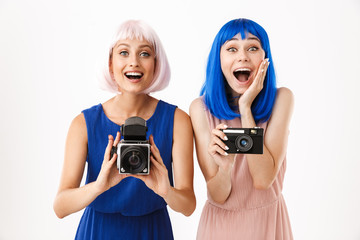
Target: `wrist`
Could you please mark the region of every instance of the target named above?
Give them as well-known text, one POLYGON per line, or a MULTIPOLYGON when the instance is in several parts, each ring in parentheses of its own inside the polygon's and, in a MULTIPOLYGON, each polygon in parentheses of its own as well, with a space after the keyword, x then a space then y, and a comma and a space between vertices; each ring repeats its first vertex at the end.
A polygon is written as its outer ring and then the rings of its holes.
POLYGON ((241 115, 242 116, 246 116, 250 114, 252 114, 251 109, 251 105, 246 104, 242 104, 240 105, 239 106, 239 111, 241 115))
POLYGON ((94 180, 91 190, 95 195, 99 195, 108 190, 109 189, 106 189, 103 185, 98 182, 98 180, 96 180, 95 182, 94 180))
POLYGON ((168 189, 160 194, 159 194, 167 203, 167 198, 168 200, 173 192, 173 188, 169 185, 168 189))

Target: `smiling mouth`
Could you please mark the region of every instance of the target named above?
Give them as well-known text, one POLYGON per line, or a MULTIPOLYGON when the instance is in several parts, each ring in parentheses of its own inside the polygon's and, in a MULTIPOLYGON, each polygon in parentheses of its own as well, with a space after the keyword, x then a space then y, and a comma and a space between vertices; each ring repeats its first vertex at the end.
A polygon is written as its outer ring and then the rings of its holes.
POLYGON ((142 78, 143 74, 138 72, 129 72, 125 73, 125 76, 129 79, 133 80, 137 80, 141 78, 142 78))
POLYGON ((234 76, 239 80, 237 81, 244 82, 248 81, 248 80, 251 73, 251 70, 247 68, 240 68, 238 69, 237 69, 233 72, 234 76))

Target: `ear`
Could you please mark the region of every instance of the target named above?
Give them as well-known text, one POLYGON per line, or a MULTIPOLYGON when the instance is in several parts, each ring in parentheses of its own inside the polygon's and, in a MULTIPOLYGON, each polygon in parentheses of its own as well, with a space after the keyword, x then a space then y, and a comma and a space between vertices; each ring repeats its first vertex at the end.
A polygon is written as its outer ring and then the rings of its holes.
POLYGON ((109 68, 109 72, 112 80, 115 81, 113 70, 112 59, 112 53, 109 57, 108 65, 109 64, 108 66, 109 68))

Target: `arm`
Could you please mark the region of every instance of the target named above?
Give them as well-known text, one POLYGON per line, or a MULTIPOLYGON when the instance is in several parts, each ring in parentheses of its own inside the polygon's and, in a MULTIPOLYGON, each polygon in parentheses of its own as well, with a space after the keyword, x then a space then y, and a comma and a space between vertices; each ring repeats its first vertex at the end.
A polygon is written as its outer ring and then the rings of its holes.
POLYGON ((178 108, 175 110, 172 153, 173 163, 174 187, 171 187, 168 176, 168 172, 164 164, 159 151, 155 144, 153 137, 150 135, 151 153, 152 153, 151 160, 152 165, 150 174, 146 176, 142 175, 131 175, 142 180, 143 180, 145 184, 157 194, 162 197, 173 210, 182 213, 186 216, 190 216, 193 212, 195 210, 196 202, 193 186, 193 144, 191 123, 188 115, 178 108))
POLYGON ((225 135, 218 129, 227 127, 221 124, 215 129, 210 132, 204 109, 203 108, 202 100, 199 98, 193 101, 190 107, 190 113, 191 119, 194 129, 195 143, 198 162, 207 184, 207 190, 213 200, 219 203, 224 203, 230 194, 232 186, 231 183, 231 172, 234 162, 234 155, 226 155, 225 150, 225 145, 219 138, 224 138, 225 135))
MULTIPOLYGON (((277 95, 270 120, 269 120, 264 140, 263 153, 262 155, 247 155, 247 159, 250 172, 252 176, 255 188, 260 189, 266 189, 270 187, 275 179, 285 157, 287 146, 290 121, 293 110, 294 100, 292 92, 286 88, 281 88, 277 90, 277 95)), ((241 117, 243 127, 250 128, 255 127, 256 125, 249 106, 240 105, 241 117)))
POLYGON ((87 153, 87 132, 85 120, 83 114, 79 114, 72 122, 67 137, 65 148, 65 154, 62 174, 58 191, 53 205, 56 215, 61 218, 78 211, 86 207, 99 195, 121 180, 121 179, 112 177, 116 171, 116 163, 115 165, 116 153, 113 157, 110 161, 110 152, 111 146, 117 144, 120 138, 120 134, 116 137, 115 144, 112 135, 109 139, 109 143, 105 153, 103 165, 97 181, 85 185, 79 188, 84 170, 87 153))
POLYGON ((196 206, 196 200, 193 188, 193 177, 194 173, 193 164, 193 135, 191 122, 189 116, 181 110, 177 108, 175 112, 172 155, 173 159, 174 187, 170 187, 169 192, 164 197, 165 200, 172 209, 189 217, 194 211, 196 206))

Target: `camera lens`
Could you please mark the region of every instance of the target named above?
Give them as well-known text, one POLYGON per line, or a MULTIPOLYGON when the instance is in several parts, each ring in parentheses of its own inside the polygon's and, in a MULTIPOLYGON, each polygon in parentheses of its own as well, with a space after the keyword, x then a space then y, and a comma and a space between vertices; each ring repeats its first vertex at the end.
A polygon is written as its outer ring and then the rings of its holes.
POLYGON ((245 152, 249 151, 252 147, 253 145, 253 141, 251 137, 247 135, 243 134, 241 134, 236 138, 235 143, 236 148, 241 152, 245 152))
POLYGON ((140 158, 138 156, 138 152, 132 152, 132 154, 129 158, 129 161, 130 165, 136 167, 138 164, 139 166, 140 160, 140 158))
POLYGON ((146 166, 146 158, 143 152, 140 147, 136 146, 129 146, 131 147, 127 147, 121 155, 121 157, 122 165, 126 171, 134 174, 142 172, 143 170, 146 166))
POLYGON ((246 147, 248 145, 248 141, 245 139, 241 139, 240 144, 242 145, 240 146, 246 147))

